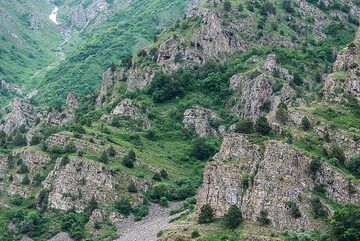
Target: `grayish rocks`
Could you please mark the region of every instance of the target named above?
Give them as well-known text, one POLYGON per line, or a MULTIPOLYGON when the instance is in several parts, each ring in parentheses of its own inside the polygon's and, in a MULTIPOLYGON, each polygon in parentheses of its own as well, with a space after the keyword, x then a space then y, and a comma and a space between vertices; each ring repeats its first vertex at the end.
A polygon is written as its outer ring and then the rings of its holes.
MULTIPOLYGON (((351 180, 339 171, 328 164, 323 163, 319 171, 314 174, 310 173, 309 166, 311 159, 284 143, 276 141, 270 141, 266 143, 264 152, 258 145, 250 144, 246 137, 238 135, 227 135, 224 139, 220 152, 214 157, 214 161, 208 163, 204 175, 204 182, 198 196, 198 206, 209 203, 218 217, 224 215, 231 204, 239 205, 245 218, 255 221, 261 210, 266 210, 272 226, 280 229, 297 230, 305 229, 310 230, 317 229, 318 225, 309 214, 311 195, 310 191, 316 184, 325 184, 326 192, 328 196, 342 204, 351 203, 360 204, 359 193, 360 187, 356 182, 351 180), (295 219, 291 216, 285 205, 286 201, 295 201, 299 207, 302 217, 295 219), (349 182, 356 191, 349 193, 349 182), (249 179, 245 182, 244 174, 249 179)), ((329 214, 332 208, 327 207, 329 214)))
POLYGON ((185 128, 194 128, 196 134, 200 137, 216 136, 219 134, 218 125, 218 124, 221 120, 219 116, 211 110, 200 107, 195 107, 197 108, 186 110, 184 114, 183 123, 185 128))
POLYGON ((55 167, 48 176, 44 182, 44 187, 50 190, 48 201, 48 207, 57 209, 66 210, 73 208, 78 211, 82 211, 93 196, 98 202, 105 203, 111 203, 116 199, 115 187, 115 183, 113 182, 111 173, 102 165, 93 161, 81 158, 74 157, 70 157, 67 163, 62 162, 61 158, 58 159, 55 167))

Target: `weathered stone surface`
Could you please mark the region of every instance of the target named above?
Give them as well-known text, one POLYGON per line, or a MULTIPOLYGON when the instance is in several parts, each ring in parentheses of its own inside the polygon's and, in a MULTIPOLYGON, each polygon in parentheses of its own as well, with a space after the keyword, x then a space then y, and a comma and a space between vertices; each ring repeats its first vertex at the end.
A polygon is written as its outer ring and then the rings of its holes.
POLYGON ((255 121, 262 113, 263 106, 268 102, 270 111, 274 111, 280 103, 289 104, 296 95, 296 92, 289 86, 289 82, 294 78, 287 69, 277 65, 276 61, 276 57, 274 54, 270 54, 265 61, 252 70, 245 74, 236 74, 230 78, 230 89, 237 92, 232 109, 235 113, 243 117, 247 117, 255 121), (274 93, 273 88, 276 82, 275 77, 283 79, 284 83, 279 93, 274 93))
POLYGON ((12 152, 12 156, 19 156, 29 169, 31 173, 32 170, 37 170, 41 169, 43 165, 47 164, 50 160, 50 156, 46 153, 35 149, 31 147, 22 147, 24 148, 17 149, 12 152))
POLYGON ((199 137, 216 136, 218 135, 218 130, 215 130, 217 129, 211 125, 213 125, 217 123, 221 120, 219 116, 217 114, 210 110, 200 107, 198 107, 194 109, 189 109, 185 111, 183 121, 185 128, 194 128, 194 129, 196 133, 199 137))
POLYGON ((18 95, 22 95, 23 93, 20 87, 14 84, 6 82, 5 80, 1 80, 0 87, 0 89, 2 89, 10 93, 14 93, 18 95))
POLYGON ((333 73, 329 74, 325 79, 324 94, 326 100, 341 101, 344 94, 350 94, 354 96, 359 102, 360 100, 360 40, 360 30, 358 30, 354 42, 350 44, 343 50, 339 53, 335 62, 333 65, 333 73))
POLYGON ((204 182, 198 196, 198 207, 206 203, 211 205, 218 217, 224 215, 231 204, 240 205, 245 218, 255 221, 261 210, 266 210, 272 226, 282 229, 297 230, 305 229, 310 230, 317 228, 317 222, 314 222, 309 214, 309 206, 311 195, 309 191, 317 184, 325 184, 327 195, 341 204, 351 203, 360 204, 359 194, 360 186, 355 182, 350 180, 336 169, 325 163, 315 175, 309 172, 310 159, 288 145, 277 141, 270 141, 266 144, 264 153, 260 147, 249 143, 244 136, 234 135, 228 135, 224 139, 220 152, 214 157, 214 161, 208 163, 204 175, 204 182), (285 205, 287 201, 295 201, 303 215, 297 219, 292 218, 285 205), (243 175, 249 175, 248 189, 244 187, 243 175), (356 193, 349 193, 349 181, 355 189, 356 193))
POLYGON ((73 240, 68 233, 64 232, 61 232, 57 234, 52 238, 47 241, 73 241, 73 240))
POLYGON ((141 89, 143 88, 151 82, 154 76, 153 70, 152 69, 148 67, 149 68, 142 69, 134 68, 136 69, 131 69, 129 72, 128 78, 126 82, 127 85, 129 90, 141 89))
POLYGON ((113 87, 115 83, 115 81, 114 72, 110 69, 109 69, 103 73, 102 85, 101 83, 101 85, 99 94, 96 100, 96 107, 98 108, 102 106, 113 87))
POLYGON ((61 158, 59 158, 53 171, 49 174, 44 183, 44 187, 52 190, 49 194, 48 205, 51 208, 66 210, 73 208, 78 211, 83 210, 90 199, 93 197, 100 203, 111 203, 116 199, 115 186, 110 171, 100 164, 90 160, 74 157, 69 157, 69 163, 62 163, 61 158))
POLYGON ((132 100, 127 98, 128 99, 124 99, 120 104, 116 106, 112 113, 112 114, 117 115, 124 117, 128 117, 134 119, 141 119, 145 117, 144 113, 142 113, 139 107, 135 105, 135 104, 132 100))
POLYGON ((0 130, 4 131, 8 136, 21 127, 25 127, 23 128, 28 129, 35 125, 41 117, 41 113, 35 113, 35 112, 32 106, 28 103, 18 98, 16 98, 3 110, 0 112, 10 112, 5 117, 3 122, 0 126, 0 130))
POLYGON ((47 118, 47 123, 51 125, 62 125, 75 121, 76 115, 75 111, 80 107, 80 101, 78 97, 75 93, 69 93, 67 97, 67 99, 65 107, 61 110, 62 111, 56 110, 50 113, 49 114, 47 118))

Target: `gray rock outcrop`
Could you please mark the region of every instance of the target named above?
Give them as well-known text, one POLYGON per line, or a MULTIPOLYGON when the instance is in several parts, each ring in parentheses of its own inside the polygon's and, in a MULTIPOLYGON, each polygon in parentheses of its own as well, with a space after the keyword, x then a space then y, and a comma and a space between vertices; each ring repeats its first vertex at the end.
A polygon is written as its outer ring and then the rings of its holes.
MULTIPOLYGON (((321 167, 315 174, 309 172, 309 164, 312 160, 283 142, 270 141, 265 144, 265 151, 261 151, 261 147, 251 143, 242 135, 228 135, 224 139, 220 152, 214 157, 214 161, 208 163, 204 175, 204 182, 198 196, 198 207, 208 203, 215 211, 215 216, 223 216, 231 204, 239 205, 245 218, 255 221, 262 210, 266 210, 272 226, 277 228, 291 230, 312 230, 318 228, 317 224, 309 213, 311 198, 310 190, 316 185, 321 184, 325 185, 327 195, 341 204, 351 203, 360 204, 359 194, 360 188, 357 182, 351 180, 335 168, 324 162, 321 167), (285 205, 289 201, 296 202, 301 213, 301 217, 294 219, 285 205), (349 192, 349 184, 354 188, 355 192, 349 192)), ((326 207, 330 214, 332 208, 326 207)))
POLYGON ((44 182, 44 187, 50 190, 48 201, 48 207, 57 209, 66 210, 73 208, 78 211, 82 211, 93 196, 98 202, 105 203, 111 203, 116 199, 115 187, 115 183, 113 182, 111 173, 102 165, 93 161, 75 157, 69 157, 68 162, 64 162, 61 158, 58 159, 55 167, 48 176, 44 182))
POLYGON ((217 136, 219 133, 218 129, 216 126, 220 121, 221 120, 219 116, 211 110, 200 107, 198 107, 193 109, 189 109, 184 112, 183 123, 185 128, 193 128, 198 136, 200 137, 217 136))

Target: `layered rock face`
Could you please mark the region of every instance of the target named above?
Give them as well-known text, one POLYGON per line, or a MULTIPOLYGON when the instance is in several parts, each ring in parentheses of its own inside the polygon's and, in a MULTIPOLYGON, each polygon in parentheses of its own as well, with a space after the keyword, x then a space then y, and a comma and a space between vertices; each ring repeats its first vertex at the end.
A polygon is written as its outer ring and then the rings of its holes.
POLYGON ((54 169, 45 180, 44 187, 50 190, 48 201, 48 206, 55 209, 68 210, 72 208, 79 211, 84 209, 89 200, 93 197, 100 202, 107 203, 111 203, 116 199, 115 186, 110 171, 100 164, 89 160, 73 157, 69 157, 68 162, 64 162, 61 158, 58 159, 54 169))
POLYGON ((47 122, 48 124, 53 125, 63 125, 74 121, 76 116, 75 112, 80 106, 80 101, 77 95, 73 93, 69 93, 67 97, 66 105, 64 109, 60 111, 56 110, 52 112, 48 115, 47 122))
POLYGON ((9 83, 4 80, 1 80, 0 87, 1 87, 0 89, 2 89, 8 92, 17 94, 18 95, 22 95, 23 93, 20 87, 16 85, 9 83))
POLYGON ((154 77, 154 74, 152 69, 148 67, 148 68, 143 69, 139 69, 135 68, 136 69, 131 69, 128 74, 128 78, 126 83, 128 88, 128 89, 133 90, 138 89, 142 89, 151 82, 154 77))
MULTIPOLYGON (((249 143, 246 137, 239 135, 228 135, 224 139, 220 152, 214 157, 214 161, 208 163, 204 175, 204 183, 199 193, 198 200, 199 207, 207 203, 211 205, 218 217, 225 214, 231 204, 238 205, 242 210, 245 218, 256 221, 262 210, 267 211, 272 226, 280 229, 299 230, 303 229, 310 230, 316 229, 317 225, 310 214, 311 193, 309 191, 317 185, 324 184, 328 196, 341 204, 351 203, 360 204, 359 194, 360 188, 357 182, 350 180, 340 172, 324 162, 316 173, 311 173, 309 167, 311 159, 284 143, 276 141, 269 141, 265 146, 265 151, 261 151, 261 147, 249 143), (298 206, 302 216, 298 218, 292 218, 286 204, 290 201, 295 202, 298 206), (356 192, 349 192, 349 184, 353 187, 356 192)), ((327 206, 329 214, 332 211, 327 206)))
POLYGON ((336 61, 333 66, 333 73, 329 75, 325 78, 324 95, 327 100, 331 100, 338 101, 342 100, 345 94, 350 94, 360 101, 360 80, 359 82, 360 74, 360 27, 355 37, 354 42, 350 44, 343 50, 338 54, 336 61))
POLYGON ((113 88, 115 83, 115 72, 110 69, 109 69, 105 72, 104 72, 99 94, 96 100, 96 108, 98 108, 102 106, 105 102, 110 93, 110 92, 113 88))
MULTIPOLYGON (((217 136, 219 132, 218 131, 216 127, 215 127, 217 123, 221 120, 219 116, 217 114, 210 110, 200 107, 198 107, 194 109, 189 109, 185 111, 184 115, 183 122, 185 128, 194 128, 196 134, 200 137, 217 136)), ((221 132, 225 128, 221 127, 220 132, 221 132)))
MULTIPOLYGON (((19 99, 20 98, 15 98, 6 108, 6 112, 10 112, 5 117, 3 122, 0 126, 0 130, 4 131, 7 135, 10 135, 21 127, 27 129, 28 129, 35 125, 41 117, 41 113, 35 113, 32 106, 26 102, 19 99)), ((4 112, 4 110, 1 111, 4 112)))
POLYGON ((276 60, 276 55, 270 54, 264 62, 244 75, 245 74, 237 74, 230 78, 230 89, 235 91, 238 93, 235 99, 235 104, 232 109, 237 114, 241 116, 251 118, 249 119, 255 120, 260 116, 266 103, 270 106, 266 107, 271 110, 275 110, 281 102, 282 103, 289 104, 296 94, 294 90, 289 86, 289 82, 294 78, 287 69, 277 65, 276 60), (279 94, 275 93, 273 88, 276 82, 276 78, 281 78, 284 82, 279 92, 279 94))

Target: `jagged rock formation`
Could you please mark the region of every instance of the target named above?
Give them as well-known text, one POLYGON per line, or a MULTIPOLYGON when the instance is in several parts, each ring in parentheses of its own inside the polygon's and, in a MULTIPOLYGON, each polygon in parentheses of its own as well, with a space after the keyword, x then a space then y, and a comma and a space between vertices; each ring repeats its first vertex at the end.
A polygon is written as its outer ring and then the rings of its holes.
POLYGON ((66 105, 64 109, 60 110, 56 110, 50 113, 49 114, 47 118, 47 123, 51 125, 63 125, 74 121, 76 117, 75 112, 80 106, 80 101, 77 95, 73 93, 69 93, 67 97, 66 105))
MULTIPOLYGON (((299 230, 303 229, 312 230, 317 228, 317 223, 313 221, 309 212, 309 207, 311 196, 309 192, 315 185, 325 184, 327 196, 342 204, 351 203, 360 204, 359 194, 360 188, 357 182, 354 182, 339 171, 326 163, 322 163, 321 168, 315 173, 311 173, 309 167, 310 159, 288 145, 277 141, 269 141, 265 146, 265 151, 261 151, 261 147, 249 143, 245 136, 233 135, 227 135, 224 140, 220 152, 214 157, 214 161, 208 163, 204 175, 204 183, 198 196, 198 206, 208 203, 212 206, 217 216, 223 216, 231 204, 235 204, 241 207, 245 218, 256 221, 260 211, 266 210, 272 226, 282 229, 299 230), (287 201, 295 201, 299 207, 302 216, 296 219, 291 216, 286 206, 287 201), (355 192, 348 191, 350 185, 354 188, 355 192)), ((329 214, 332 209, 327 206, 329 214)))
POLYGON ((96 108, 98 108, 102 106, 105 102, 109 94, 115 83, 114 71, 110 69, 108 69, 108 70, 104 72, 99 94, 96 100, 96 108))
POLYGON ((360 83, 359 79, 360 73, 360 27, 356 35, 354 42, 348 45, 348 47, 343 50, 339 53, 335 62, 333 65, 333 73, 330 74, 325 78, 324 95, 327 100, 339 101, 343 99, 344 95, 350 94, 360 101, 360 83))
POLYGON ((280 103, 289 104, 296 95, 295 91, 289 86, 289 82, 293 79, 293 77, 288 70, 277 65, 276 60, 276 55, 270 54, 264 62, 244 75, 245 74, 238 74, 233 76, 230 80, 230 89, 238 92, 238 94, 235 98, 234 102, 233 111, 241 116, 251 118, 249 119, 255 120, 260 116, 263 111, 265 105, 267 104, 270 110, 275 110, 280 103), (276 82, 276 78, 283 79, 284 83, 280 90, 276 90, 280 93, 275 93, 273 88, 276 82))
POLYGON ((217 128, 217 124, 219 123, 221 119, 220 118, 217 114, 210 110, 200 107, 198 107, 194 109, 189 109, 184 112, 184 114, 183 123, 185 128, 193 128, 198 136, 203 138, 205 137, 212 136, 216 136, 219 134, 219 130, 223 133, 225 128, 221 127, 217 128))
POLYGON ((10 93, 14 93, 18 95, 22 95, 23 93, 20 87, 14 84, 9 83, 4 80, 1 80, 0 87, 0 89, 6 90, 5 91, 10 93))
POLYGON ((37 124, 42 116, 40 113, 34 111, 33 107, 28 103, 18 98, 16 98, 4 109, 0 112, 8 113, 5 117, 1 125, 0 126, 0 130, 4 132, 8 135, 13 133, 21 127, 22 128, 28 129, 32 127, 37 124))
POLYGON ((100 202, 105 203, 111 203, 116 199, 115 188, 115 184, 113 181, 110 171, 100 164, 90 160, 74 157, 69 157, 68 162, 64 162, 61 158, 58 159, 55 167, 48 176, 44 182, 44 187, 50 190, 48 201, 48 206, 55 209, 68 210, 72 208, 79 211, 84 209, 88 201, 93 197, 100 202))
POLYGON ((154 77, 154 73, 152 69, 151 68, 147 68, 143 69, 134 68, 134 69, 129 70, 128 77, 126 83, 129 90, 142 89, 151 82, 154 77))

